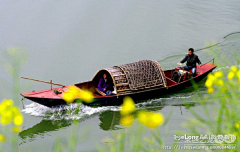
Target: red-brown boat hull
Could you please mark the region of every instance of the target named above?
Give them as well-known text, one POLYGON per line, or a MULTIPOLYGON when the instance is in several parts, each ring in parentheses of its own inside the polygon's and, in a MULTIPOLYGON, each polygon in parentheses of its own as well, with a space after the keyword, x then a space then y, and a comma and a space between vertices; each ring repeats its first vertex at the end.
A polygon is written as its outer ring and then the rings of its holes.
MULTIPOLYGON (((94 100, 95 101, 89 104, 85 103, 84 104, 91 106, 108 106, 121 105, 125 96, 129 96, 132 97, 135 102, 146 99, 154 98, 170 93, 176 92, 182 90, 187 87, 192 86, 192 82, 190 80, 186 80, 179 83, 177 83, 173 81, 169 78, 170 77, 173 70, 166 70, 165 72, 164 70, 167 79, 168 87, 166 88, 162 87, 158 87, 144 90, 122 95, 111 95, 105 96, 95 95, 94 100)), ((23 97, 28 99, 45 106, 50 107, 54 107, 59 106, 66 105, 66 103, 62 98, 62 94, 58 94, 54 93, 54 90, 48 89, 49 90, 44 90, 32 92, 22 93, 21 94, 23 97)), ((204 79, 212 70, 216 68, 216 65, 212 63, 207 63, 209 64, 205 64, 200 67, 199 65, 197 68, 197 75, 193 79, 196 83, 204 79)), ((89 87, 88 85, 92 85, 91 84, 90 80, 89 82, 85 82, 80 84, 76 84, 77 86, 85 84, 89 87)), ((54 88, 58 90, 63 90, 63 91, 69 87, 61 87, 59 88, 54 88)))

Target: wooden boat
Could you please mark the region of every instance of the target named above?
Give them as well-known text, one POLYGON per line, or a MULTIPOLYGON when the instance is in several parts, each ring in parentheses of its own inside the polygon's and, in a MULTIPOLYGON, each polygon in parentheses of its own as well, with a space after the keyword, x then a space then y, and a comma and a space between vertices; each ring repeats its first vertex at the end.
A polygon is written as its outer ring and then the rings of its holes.
MULTIPOLYGON (((129 96, 133 98, 136 102, 140 100, 154 98, 170 93, 176 92, 181 90, 192 85, 191 79, 198 82, 205 78, 216 66, 213 58, 213 63, 206 63, 201 66, 198 65, 196 75, 195 77, 189 78, 189 72, 184 71, 177 67, 178 68, 163 71, 159 63, 155 61, 149 60, 141 60, 137 62, 127 64, 99 70, 95 75, 91 81, 75 84, 75 86, 81 89, 85 89, 89 90, 93 93, 94 97, 94 101, 90 104, 84 103, 90 106, 108 106, 121 105, 125 96, 129 96), (97 88, 98 81, 105 72, 112 81, 115 88, 115 94, 103 96, 97 93, 94 88, 97 88)), ((63 92, 67 90, 69 86, 62 86, 57 88, 38 91, 34 91, 25 93, 20 93, 23 97, 45 106, 50 107, 54 107, 64 105, 67 103, 62 99, 62 93, 60 94, 56 93, 56 90, 63 92)))

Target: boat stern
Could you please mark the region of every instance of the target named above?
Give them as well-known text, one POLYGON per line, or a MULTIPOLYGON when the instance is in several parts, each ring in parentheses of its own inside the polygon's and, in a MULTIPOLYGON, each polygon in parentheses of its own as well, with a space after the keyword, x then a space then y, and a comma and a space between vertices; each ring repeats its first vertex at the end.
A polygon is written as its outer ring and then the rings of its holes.
POLYGON ((199 64, 197 67, 197 74, 199 74, 200 75, 211 71, 217 67, 217 65, 213 63, 207 63, 200 66, 199 64))

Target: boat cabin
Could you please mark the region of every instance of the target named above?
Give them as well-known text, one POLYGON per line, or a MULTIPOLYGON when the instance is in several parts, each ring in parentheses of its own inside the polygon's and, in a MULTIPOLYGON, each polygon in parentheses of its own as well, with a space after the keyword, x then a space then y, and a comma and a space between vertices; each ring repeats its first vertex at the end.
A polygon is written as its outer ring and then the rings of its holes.
POLYGON ((139 91, 141 91, 153 88, 160 87, 164 87, 166 88, 168 84, 176 84, 176 82, 172 80, 172 73, 173 72, 169 71, 164 72, 158 62, 150 60, 140 60, 140 61, 132 63, 116 66, 114 66, 110 68, 102 69, 97 72, 93 78, 92 81, 76 84, 76 86, 82 89, 87 89, 92 91, 95 95, 99 95, 99 94, 96 90, 98 83, 100 79, 103 75, 103 73, 106 73, 108 78, 112 83, 114 87, 114 89, 113 93, 119 95, 135 93, 139 91))

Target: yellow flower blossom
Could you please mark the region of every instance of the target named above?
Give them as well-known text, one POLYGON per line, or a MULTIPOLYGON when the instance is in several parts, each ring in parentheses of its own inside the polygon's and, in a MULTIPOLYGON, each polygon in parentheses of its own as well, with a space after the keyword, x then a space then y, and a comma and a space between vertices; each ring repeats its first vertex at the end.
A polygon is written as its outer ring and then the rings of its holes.
POLYGON ((73 102, 74 100, 79 98, 88 103, 91 103, 92 102, 94 98, 93 94, 89 91, 86 90, 86 91, 81 90, 75 86, 70 86, 68 90, 69 91, 64 92, 63 96, 62 96, 65 101, 69 104, 73 102))
POLYGON ((144 111, 140 111, 138 114, 138 119, 140 122, 141 123, 146 126, 150 128, 151 129, 157 128, 160 124, 161 126, 164 121, 164 116, 160 113, 156 113, 144 111))
POLYGON ((18 126, 13 128, 13 132, 17 133, 21 132, 21 127, 18 126))
POLYGON ((137 116, 140 123, 144 124, 142 125, 147 125, 148 121, 148 112, 146 111, 140 111, 137 116))
POLYGON ((76 96, 75 95, 69 92, 64 92, 63 96, 61 97, 69 104, 71 103, 75 100, 76 96))
POLYGON ((121 108, 120 114, 123 116, 130 114, 135 111, 136 107, 134 102, 132 98, 130 97, 125 97, 123 100, 123 104, 121 105, 122 109, 121 108))
POLYGON ((71 86, 68 88, 68 92, 69 92, 75 95, 76 97, 78 95, 79 91, 79 89, 75 86, 71 86))
POLYGON ((131 126, 134 120, 134 119, 133 115, 125 115, 127 116, 123 116, 120 120, 120 123, 122 126, 129 127, 131 126))
POLYGON ((233 135, 238 136, 238 132, 234 132, 233 135))
POLYGON ((236 71, 237 73, 237 67, 236 66, 232 66, 231 69, 231 71, 235 73, 236 71))
POLYGON ((10 109, 14 115, 18 115, 21 114, 19 109, 17 107, 13 107, 10 109))
POLYGON ((8 111, 10 110, 8 108, 12 107, 14 103, 13 100, 5 99, 4 99, 0 105, 0 115, 5 114, 7 110, 8 111))
POLYGON ((218 78, 225 76, 224 75, 222 71, 218 71, 214 73, 214 76, 218 78))
POLYGON ((224 85, 224 81, 220 79, 218 81, 217 79, 216 85, 219 86, 223 86, 224 85))
POLYGON ((213 86, 213 81, 209 79, 207 79, 206 83, 205 81, 205 86, 208 87, 208 88, 213 86))
POLYGON ((14 121, 13 121, 16 126, 18 126, 22 125, 23 121, 23 117, 20 113, 20 115, 18 115, 14 117, 14 121))
POLYGON ((12 121, 12 119, 7 118, 9 117, 1 116, 1 120, 0 121, 2 125, 7 125, 11 123, 12 121))
POLYGON ((0 142, 5 142, 6 140, 6 138, 2 135, 0 133, 0 142))
POLYGON ((13 106, 13 102, 14 104, 13 100, 4 99, 2 103, 4 105, 7 107, 13 106))
POLYGON ((5 125, 7 125, 13 122, 16 126, 18 126, 22 125, 23 121, 23 117, 19 109, 17 108, 19 107, 14 106, 14 104, 13 100, 10 100, 4 99, 2 103, 0 105, 0 124, 5 125))
POLYGON ((67 91, 63 93, 63 96, 62 96, 65 101, 69 104, 73 102, 78 96, 79 92, 79 89, 75 86, 70 86, 67 91))
POLYGON ((0 121, 2 125, 7 125, 11 123, 13 118, 13 116, 12 111, 8 110, 9 111, 5 111, 1 116, 1 121, 0 121))
POLYGON ((235 123, 235 128, 239 129, 240 128, 240 124, 239 123, 235 123))
POLYGON ((213 87, 209 87, 207 92, 210 94, 214 92, 214 88, 213 87))
POLYGON ((79 93, 79 89, 75 86, 71 86, 69 87, 67 92, 70 93, 75 97, 77 97, 79 93))
POLYGON ((207 79, 210 80, 214 81, 218 78, 216 77, 215 77, 211 72, 209 75, 208 73, 207 79))
POLYGON ((234 72, 231 71, 230 73, 229 71, 228 78, 230 81, 234 76, 235 75, 234 72))
POLYGON ((2 104, 0 104, 0 115, 1 115, 5 112, 6 108, 6 105, 2 104))
POLYGON ((86 103, 90 103, 93 102, 94 97, 92 93, 92 92, 85 90, 84 91, 80 91, 79 94, 79 98, 86 102, 86 103))
POLYGON ((13 114, 11 110, 9 109, 7 112, 6 110, 3 116, 8 118, 11 119, 13 118, 13 114))
POLYGON ((158 113, 152 113, 151 118, 150 116, 150 121, 151 123, 147 126, 150 128, 156 128, 164 122, 164 116, 162 114, 158 113))

